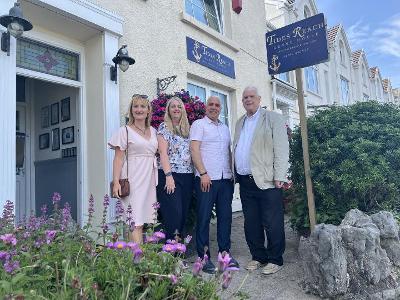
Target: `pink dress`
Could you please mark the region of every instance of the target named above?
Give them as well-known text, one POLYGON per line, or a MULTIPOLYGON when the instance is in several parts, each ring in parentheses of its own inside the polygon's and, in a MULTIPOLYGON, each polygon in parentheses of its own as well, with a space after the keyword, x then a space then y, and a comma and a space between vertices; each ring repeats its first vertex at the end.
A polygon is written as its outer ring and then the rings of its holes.
MULTIPOLYGON (((156 187, 158 179, 157 165, 155 156, 158 146, 155 128, 150 127, 151 132, 151 136, 149 140, 140 135, 128 126, 128 151, 129 173, 127 177, 127 168, 125 160, 121 172, 121 179, 128 177, 130 184, 130 195, 121 199, 125 212, 130 204, 132 208, 133 212, 132 216, 136 226, 140 226, 146 223, 154 223, 154 210, 153 205, 156 201, 156 187)), ((120 147, 121 151, 126 151, 127 139, 127 133, 124 125, 113 135, 108 143, 111 148, 120 147)))

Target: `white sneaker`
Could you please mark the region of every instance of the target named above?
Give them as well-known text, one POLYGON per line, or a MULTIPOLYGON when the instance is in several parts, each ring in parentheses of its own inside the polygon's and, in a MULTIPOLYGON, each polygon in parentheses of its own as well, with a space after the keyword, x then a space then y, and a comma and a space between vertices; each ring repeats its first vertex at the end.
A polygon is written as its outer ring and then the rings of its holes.
POLYGON ((246 269, 246 270, 251 271, 257 270, 262 265, 259 261, 253 260, 252 260, 247 264, 246 269))
POLYGON ((269 263, 263 268, 262 273, 262 274, 266 275, 270 275, 275 273, 279 271, 283 266, 276 265, 276 264, 269 263))

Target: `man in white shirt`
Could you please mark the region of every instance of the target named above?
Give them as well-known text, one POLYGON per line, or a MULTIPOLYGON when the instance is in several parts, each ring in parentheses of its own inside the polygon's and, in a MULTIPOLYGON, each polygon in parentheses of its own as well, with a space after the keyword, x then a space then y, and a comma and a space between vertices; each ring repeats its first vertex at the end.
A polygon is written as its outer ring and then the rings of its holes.
MULTIPOLYGON (((230 237, 231 233, 232 211, 233 183, 232 178, 230 145, 231 139, 228 127, 218 119, 221 109, 221 104, 220 99, 216 96, 212 96, 207 100, 206 109, 206 116, 202 119, 195 121, 192 125, 190 132, 192 160, 196 169, 195 189, 197 198, 197 203, 196 244, 198 256, 203 257, 205 253, 210 258, 209 243, 209 225, 214 204, 216 205, 217 225, 217 237, 219 252, 229 252, 231 246, 230 237)), ((204 272, 211 273, 215 273, 215 266, 209 258, 207 263, 203 268, 204 272)), ((233 258, 231 262, 231 266, 239 266, 233 258)))
POLYGON ((261 98, 255 87, 248 87, 243 91, 242 102, 247 113, 239 119, 236 125, 235 136, 233 145, 234 157, 234 165, 237 180, 240 185, 240 194, 244 218, 244 225, 246 240, 253 259, 247 265, 247 270, 254 270, 265 264, 262 274, 273 274, 280 270, 283 264, 283 255, 285 248, 284 215, 283 208, 282 187, 286 179, 289 155, 289 148, 287 132, 283 117, 277 113, 268 111, 260 107, 261 98), (264 247, 266 233, 268 243, 267 248, 264 247))

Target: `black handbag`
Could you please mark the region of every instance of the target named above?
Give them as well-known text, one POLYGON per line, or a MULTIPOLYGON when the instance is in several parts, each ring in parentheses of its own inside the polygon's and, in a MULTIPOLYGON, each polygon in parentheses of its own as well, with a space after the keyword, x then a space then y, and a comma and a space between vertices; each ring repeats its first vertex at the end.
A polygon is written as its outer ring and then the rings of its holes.
MULTIPOLYGON (((121 187, 121 192, 120 197, 125 197, 129 196, 130 192, 130 184, 128 178, 124 178, 126 179, 119 179, 119 183, 121 187)), ((126 158, 127 172, 127 177, 129 173, 128 164, 128 131, 127 126, 125 126, 126 130, 127 138, 127 145, 125 153, 126 158)), ((114 198, 113 191, 113 185, 114 187, 113 180, 110 184, 110 193, 114 198)))

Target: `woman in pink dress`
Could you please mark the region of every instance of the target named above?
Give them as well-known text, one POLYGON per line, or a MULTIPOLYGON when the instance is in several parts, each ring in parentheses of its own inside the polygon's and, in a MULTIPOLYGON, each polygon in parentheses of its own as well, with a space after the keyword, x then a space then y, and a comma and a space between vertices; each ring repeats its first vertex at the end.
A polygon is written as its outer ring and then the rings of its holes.
POLYGON ((129 108, 129 121, 127 125, 120 127, 118 131, 114 133, 109 143, 110 147, 115 150, 115 154, 113 162, 113 187, 112 196, 116 198, 120 198, 126 212, 129 203, 133 209, 132 218, 135 224, 133 232, 130 233, 129 239, 137 243, 143 243, 143 227, 144 223, 153 223, 155 218, 153 205, 156 201, 157 170, 156 157, 155 155, 158 147, 157 136, 156 130, 150 126, 151 116, 151 105, 146 95, 133 95, 129 108), (121 189, 118 179, 128 178, 130 185, 130 192, 129 196, 122 198, 120 197, 121 189), (126 149, 127 150, 128 169, 126 163, 126 149))

